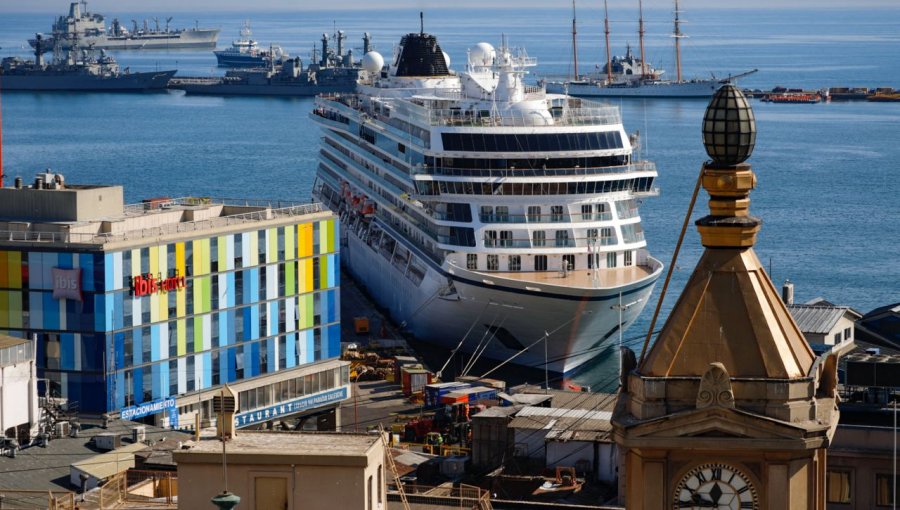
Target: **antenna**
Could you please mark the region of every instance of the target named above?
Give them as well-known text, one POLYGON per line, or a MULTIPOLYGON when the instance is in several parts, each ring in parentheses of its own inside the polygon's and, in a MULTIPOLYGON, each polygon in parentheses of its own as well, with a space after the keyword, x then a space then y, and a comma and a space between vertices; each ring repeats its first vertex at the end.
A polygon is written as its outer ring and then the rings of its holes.
POLYGON ((576 7, 575 0, 572 0, 572 10, 573 14, 572 23, 572 47, 573 53, 574 75, 574 79, 577 80, 579 75, 578 70, 578 61, 577 42, 576 37, 577 33, 576 14, 576 7))
POLYGON ((424 15, 423 11, 420 11, 420 35, 424 35, 424 15))
POLYGON ((610 42, 609 38, 610 34, 609 25, 608 8, 606 0, 604 0, 604 6, 605 18, 604 22, 605 28, 605 40, 606 44, 607 64, 607 84, 611 84, 613 80, 612 79, 611 55, 610 42))

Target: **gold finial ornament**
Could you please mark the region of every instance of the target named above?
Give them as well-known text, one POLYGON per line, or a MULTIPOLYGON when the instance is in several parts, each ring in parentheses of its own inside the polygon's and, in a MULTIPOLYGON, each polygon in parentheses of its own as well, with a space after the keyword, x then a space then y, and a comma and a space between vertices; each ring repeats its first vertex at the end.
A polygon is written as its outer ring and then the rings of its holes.
POLYGON ((756 128, 754 114, 746 98, 738 88, 731 84, 725 84, 715 93, 705 112, 702 133, 706 151, 712 160, 703 166, 701 183, 710 196, 709 204, 710 214, 696 222, 703 245, 709 248, 744 248, 753 246, 762 221, 749 215, 749 194, 756 184, 756 178, 749 164, 743 163, 751 156, 756 140, 756 128))
POLYGON ((745 96, 735 85, 729 83, 724 85, 714 94, 705 112, 702 130, 704 146, 715 167, 732 167, 746 161, 752 153, 756 140, 756 127, 754 114, 745 96))

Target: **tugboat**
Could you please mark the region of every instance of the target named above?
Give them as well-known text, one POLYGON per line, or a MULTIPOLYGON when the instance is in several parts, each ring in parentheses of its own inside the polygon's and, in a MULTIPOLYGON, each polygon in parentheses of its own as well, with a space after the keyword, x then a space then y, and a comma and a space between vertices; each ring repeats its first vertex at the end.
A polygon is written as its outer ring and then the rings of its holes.
MULTIPOLYGON (((218 36, 220 30, 195 27, 191 29, 170 29, 169 24, 174 18, 170 17, 165 20, 165 29, 160 28, 159 18, 153 18, 155 24, 154 29, 150 27, 147 20, 143 20, 143 26, 139 28, 137 21, 133 20, 131 32, 115 18, 110 27, 107 31, 104 15, 87 11, 87 0, 72 2, 67 16, 59 16, 52 26, 54 37, 59 34, 62 50, 68 50, 71 43, 76 48, 111 49, 170 49, 193 48, 215 48, 218 36)), ((45 51, 52 49, 56 43, 53 39, 42 34, 45 51)), ((37 38, 28 40, 31 46, 36 48, 37 38)))
POLYGON ((258 41, 252 39, 252 33, 249 21, 246 21, 240 32, 240 38, 232 42, 232 47, 227 49, 214 51, 219 67, 268 67, 271 63, 280 64, 288 58, 288 54, 278 45, 271 45, 268 51, 259 49, 258 41))
POLYGON ((52 62, 48 64, 44 62, 45 42, 41 34, 36 34, 35 41, 35 60, 24 60, 18 57, 5 57, 0 64, 0 91, 125 91, 130 92, 163 91, 177 70, 132 73, 127 70, 120 71, 117 62, 102 49, 97 57, 92 49, 77 49, 77 44, 70 44, 65 52, 61 48, 61 38, 54 38, 54 56, 52 62))

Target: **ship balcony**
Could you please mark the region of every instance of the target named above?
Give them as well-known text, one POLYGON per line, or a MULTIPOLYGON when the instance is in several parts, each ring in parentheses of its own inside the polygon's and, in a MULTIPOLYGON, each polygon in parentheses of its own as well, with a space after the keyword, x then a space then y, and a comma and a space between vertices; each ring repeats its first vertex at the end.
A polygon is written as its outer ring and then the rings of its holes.
MULTIPOLYGON (((593 246, 615 246, 620 245, 616 237, 603 237, 599 238, 553 239, 538 240, 522 238, 502 239, 483 239, 484 248, 495 248, 508 249, 523 248, 527 249, 538 248, 589 248, 593 246)), ((624 240, 622 247, 646 241, 643 232, 635 232, 629 234, 624 240)), ((438 241, 445 244, 450 244, 450 236, 438 235, 438 241)))
POLYGON ((430 166, 421 164, 410 167, 410 172, 414 177, 423 176, 476 177, 503 178, 528 177, 549 177, 621 174, 626 175, 643 172, 652 172, 655 177, 657 171, 655 163, 648 161, 642 161, 624 165, 593 167, 553 168, 519 168, 513 167, 498 169, 485 169, 461 168, 441 166, 430 166))
POLYGON ((507 224, 533 224, 595 222, 612 221, 613 217, 611 212, 586 214, 580 213, 572 215, 546 214, 537 215, 531 214, 483 214, 479 215, 480 221, 487 224, 494 224, 498 223, 507 224))
POLYGON ((662 273, 663 265, 660 261, 652 257, 644 250, 639 250, 636 265, 624 267, 562 271, 553 270, 543 271, 483 271, 466 269, 459 261, 464 255, 457 260, 456 255, 447 258, 445 265, 446 271, 456 277, 492 286, 516 289, 539 295, 543 293, 575 295, 582 298, 591 297, 591 291, 596 291, 598 295, 606 294, 650 284, 657 280, 662 273))

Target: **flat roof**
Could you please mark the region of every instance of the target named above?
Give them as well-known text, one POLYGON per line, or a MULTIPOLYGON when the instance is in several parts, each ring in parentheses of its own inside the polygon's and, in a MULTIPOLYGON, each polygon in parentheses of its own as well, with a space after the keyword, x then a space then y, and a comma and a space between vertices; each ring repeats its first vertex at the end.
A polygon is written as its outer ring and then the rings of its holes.
POLYGON ((18 345, 30 343, 29 339, 15 337, 3 334, 0 334, 0 349, 1 349, 18 345))
POLYGON ((146 444, 140 443, 132 443, 110 451, 72 463, 71 466, 96 479, 101 481, 128 469, 134 467, 135 457, 135 452, 149 448, 146 444))
MULTIPOLYGON (((376 434, 342 433, 336 432, 254 431, 239 430, 235 437, 225 443, 228 462, 239 463, 268 464, 293 464, 335 466, 366 466, 368 455, 372 447, 380 447, 381 437, 376 434)), ((217 437, 204 437, 198 442, 188 443, 187 447, 173 452, 174 460, 178 463, 221 463, 222 443, 217 437)))

